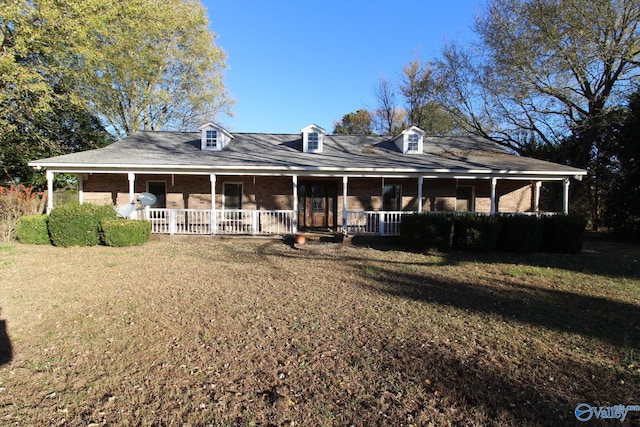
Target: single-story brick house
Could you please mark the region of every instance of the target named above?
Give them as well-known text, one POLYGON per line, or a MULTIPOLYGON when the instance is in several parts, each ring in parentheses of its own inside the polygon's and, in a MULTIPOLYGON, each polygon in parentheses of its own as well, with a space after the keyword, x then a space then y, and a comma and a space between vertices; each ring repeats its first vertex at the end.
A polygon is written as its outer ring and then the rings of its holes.
MULTIPOLYGON (((409 212, 466 211, 492 214, 506 212, 538 213, 541 183, 545 181, 562 181, 564 185, 564 212, 568 212, 568 192, 570 179, 581 179, 586 171, 558 164, 513 155, 491 142, 477 137, 428 137, 420 128, 412 127, 393 137, 364 135, 329 135, 319 125, 309 125, 296 134, 232 133, 213 123, 207 123, 194 132, 141 131, 103 148, 33 161, 30 166, 46 169, 50 195, 53 188, 53 178, 56 173, 74 174, 78 177, 80 202, 109 203, 119 206, 135 202, 141 192, 153 193, 157 200, 154 206, 143 208, 140 204, 132 216, 152 220, 154 233, 217 234, 286 234, 316 228, 351 234, 369 233, 386 235, 397 234, 401 216, 409 212)), ((50 198, 47 209, 55 208, 50 198)))

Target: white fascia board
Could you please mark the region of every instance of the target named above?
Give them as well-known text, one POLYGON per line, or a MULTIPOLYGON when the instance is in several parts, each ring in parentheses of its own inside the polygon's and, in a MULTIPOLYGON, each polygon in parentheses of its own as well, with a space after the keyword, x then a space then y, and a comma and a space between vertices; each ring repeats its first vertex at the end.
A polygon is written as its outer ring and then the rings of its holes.
POLYGON ((429 177, 464 177, 465 179, 484 178, 532 179, 540 178, 545 179, 573 177, 586 175, 586 171, 579 170, 575 171, 517 171, 481 169, 466 170, 444 169, 394 168, 353 168, 282 166, 211 166, 175 165, 171 166, 161 165, 145 165, 133 164, 129 165, 107 164, 88 166, 84 164, 57 164, 37 161, 27 163, 31 166, 46 168, 52 172, 61 173, 121 173, 132 172, 140 174, 206 174, 218 172, 228 174, 237 173, 275 173, 280 172, 286 174, 292 172, 322 172, 331 175, 338 175, 355 173, 367 175, 408 174, 429 177))

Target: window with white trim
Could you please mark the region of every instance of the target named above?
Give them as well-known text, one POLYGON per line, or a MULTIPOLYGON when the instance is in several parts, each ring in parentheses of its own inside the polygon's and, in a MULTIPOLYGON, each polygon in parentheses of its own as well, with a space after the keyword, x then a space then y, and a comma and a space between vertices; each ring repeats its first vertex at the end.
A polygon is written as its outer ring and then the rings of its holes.
POLYGON ((208 129, 206 130, 205 141, 205 146, 206 148, 213 149, 217 148, 218 144, 218 134, 217 130, 213 129, 208 129))
POLYGON ((319 148, 319 133, 317 132, 311 132, 308 134, 308 138, 307 147, 308 151, 317 151, 319 148))
POLYGON ((419 144, 420 136, 416 133, 412 133, 408 135, 407 152, 418 152, 419 150, 419 144))

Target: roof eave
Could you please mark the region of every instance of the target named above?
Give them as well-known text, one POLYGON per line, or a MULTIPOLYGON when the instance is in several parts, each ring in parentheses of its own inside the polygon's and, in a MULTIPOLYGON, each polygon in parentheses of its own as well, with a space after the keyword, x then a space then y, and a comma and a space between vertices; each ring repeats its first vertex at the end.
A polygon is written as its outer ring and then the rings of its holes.
POLYGON ((291 174, 296 172, 309 173, 319 172, 338 175, 347 174, 368 174, 375 175, 398 174, 408 174, 434 178, 453 177, 476 178, 480 179, 493 178, 526 179, 560 179, 571 177, 579 179, 588 173, 580 169, 560 171, 491 169, 407 168, 395 168, 391 167, 375 168, 350 167, 344 168, 320 166, 260 166, 250 165, 244 166, 170 165, 114 164, 101 164, 89 165, 81 163, 62 163, 35 161, 27 163, 32 167, 48 169, 60 173, 124 173, 128 172, 149 173, 209 174, 218 172, 225 173, 237 172, 241 174, 254 172, 263 173, 272 172, 282 174, 291 174))

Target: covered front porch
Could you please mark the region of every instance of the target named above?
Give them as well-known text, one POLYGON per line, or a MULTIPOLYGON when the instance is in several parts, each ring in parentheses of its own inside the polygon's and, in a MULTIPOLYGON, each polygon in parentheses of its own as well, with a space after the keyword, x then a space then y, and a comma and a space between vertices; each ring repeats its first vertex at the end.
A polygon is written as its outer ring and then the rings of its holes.
MULTIPOLYGON (((533 177, 504 177, 485 175, 463 175, 442 174, 435 176, 417 176, 395 175, 368 176, 358 175, 333 176, 321 174, 264 175, 148 173, 115 173, 78 174, 79 202, 112 203, 119 207, 124 203, 135 203, 137 195, 143 192, 151 192, 158 197, 158 206, 146 207, 139 206, 130 217, 151 221, 153 234, 238 235, 258 236, 294 234, 298 231, 327 230, 348 235, 369 235, 392 236, 399 235, 402 216, 416 212, 471 212, 488 215, 508 213, 540 214, 540 194, 543 181, 559 181, 563 183, 562 213, 568 214, 569 178, 541 176, 533 177)), ((53 190, 53 171, 47 171, 49 186, 53 190)), ((48 209, 54 209, 51 200, 48 209)))

